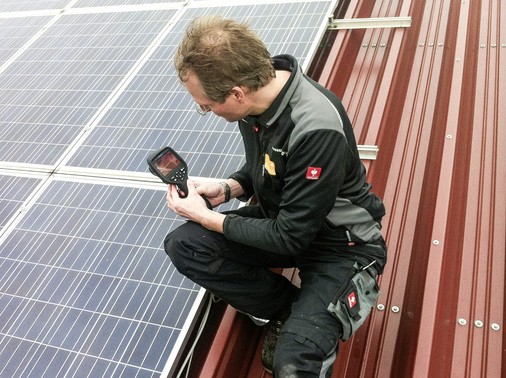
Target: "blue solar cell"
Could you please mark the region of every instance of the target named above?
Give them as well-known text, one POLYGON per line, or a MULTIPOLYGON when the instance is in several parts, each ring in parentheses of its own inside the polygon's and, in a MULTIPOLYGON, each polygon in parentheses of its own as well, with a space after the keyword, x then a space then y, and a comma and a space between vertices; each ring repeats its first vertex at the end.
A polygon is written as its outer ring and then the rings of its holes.
POLYGON ((32 353, 31 350, 34 345, 32 343, 24 342, 21 340, 4 336, 0 341, 0 347, 2 351, 0 354, 0 366, 3 367, 0 373, 1 374, 6 377, 16 377, 15 371, 20 367, 20 361, 22 361, 27 354, 32 353))
POLYGON ((35 188, 41 181, 41 179, 23 177, 19 177, 4 175, 0 175, 0 235, 6 225, 8 220, 10 220, 15 213, 18 212, 21 205, 25 201, 35 188))
POLYGON ((47 367, 43 374, 47 376, 57 377, 59 375, 61 376, 62 367, 64 367, 68 360, 71 353, 65 350, 55 349, 54 357, 50 359, 47 367))

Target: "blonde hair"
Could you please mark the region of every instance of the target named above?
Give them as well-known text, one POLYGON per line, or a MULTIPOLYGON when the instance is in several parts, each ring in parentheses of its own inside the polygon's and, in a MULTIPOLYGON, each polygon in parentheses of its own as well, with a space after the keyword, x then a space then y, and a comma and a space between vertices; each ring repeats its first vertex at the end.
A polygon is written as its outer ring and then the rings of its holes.
POLYGON ((177 50, 174 61, 180 81, 184 83, 190 74, 195 75, 199 80, 204 95, 213 101, 223 103, 233 86, 244 86, 254 91, 268 84, 275 75, 273 64, 269 53, 265 45, 258 35, 245 24, 229 19, 225 19, 220 16, 204 16, 195 19, 191 22, 182 41, 177 50))

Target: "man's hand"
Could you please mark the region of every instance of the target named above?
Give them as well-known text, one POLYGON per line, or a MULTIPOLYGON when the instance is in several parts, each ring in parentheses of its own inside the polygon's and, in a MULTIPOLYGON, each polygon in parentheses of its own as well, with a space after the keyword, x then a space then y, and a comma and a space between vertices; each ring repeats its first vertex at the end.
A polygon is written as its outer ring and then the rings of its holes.
POLYGON ((223 203, 225 198, 223 187, 220 183, 216 182, 194 182, 195 187, 198 193, 205 196, 209 201, 213 207, 213 208, 223 203))
MULTIPOLYGON (((187 182, 188 188, 185 199, 180 197, 175 185, 169 185, 167 192, 167 203, 168 207, 179 215, 183 217, 198 223, 211 230, 223 233, 223 222, 226 216, 208 209, 204 199, 202 198, 193 181, 189 179, 187 182)), ((218 203, 222 203, 215 197, 209 199, 211 204, 218 203)), ((217 183, 218 188, 222 193, 221 185, 217 183)), ((213 193, 213 191, 208 192, 206 188, 206 193, 213 193)))

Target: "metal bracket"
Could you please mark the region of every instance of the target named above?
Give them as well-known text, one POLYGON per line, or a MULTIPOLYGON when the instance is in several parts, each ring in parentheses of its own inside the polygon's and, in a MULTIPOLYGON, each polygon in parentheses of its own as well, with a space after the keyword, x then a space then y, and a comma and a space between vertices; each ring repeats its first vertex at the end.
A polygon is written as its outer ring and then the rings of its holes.
POLYGON ((357 146, 359 153, 360 159, 365 160, 376 160, 378 153, 379 149, 377 146, 373 145, 357 145, 357 146))
POLYGON ((355 29, 374 28, 388 28, 411 27, 412 20, 411 17, 384 17, 380 18, 368 18, 346 19, 330 19, 328 27, 328 30, 355 29))

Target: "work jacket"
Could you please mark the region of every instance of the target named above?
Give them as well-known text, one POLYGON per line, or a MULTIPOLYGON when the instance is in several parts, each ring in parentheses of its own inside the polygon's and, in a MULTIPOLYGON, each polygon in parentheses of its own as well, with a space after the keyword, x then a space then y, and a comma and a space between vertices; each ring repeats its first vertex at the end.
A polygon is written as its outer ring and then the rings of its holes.
POLYGON ((243 200, 255 195, 265 218, 251 218, 228 214, 224 222, 224 233, 227 238, 245 244, 283 254, 296 255, 302 253, 315 239, 339 237, 343 242, 356 243, 366 243, 380 238, 380 222, 385 213, 383 203, 371 190, 371 186, 366 180, 366 170, 359 157, 351 123, 341 102, 337 96, 305 75, 293 56, 281 55, 273 58, 276 70, 291 70, 291 76, 276 99, 264 113, 258 116, 249 116, 238 122, 245 148, 246 162, 242 168, 230 176, 239 182, 245 192, 243 200))

